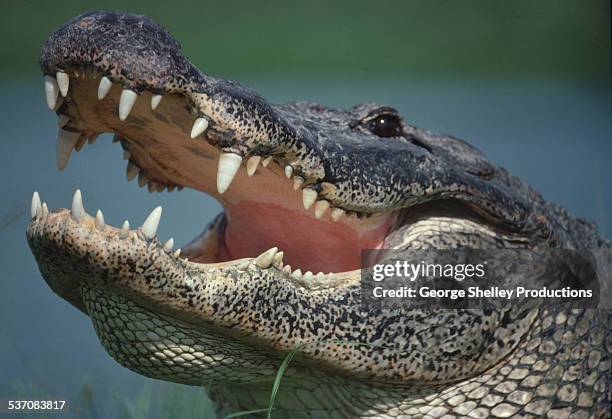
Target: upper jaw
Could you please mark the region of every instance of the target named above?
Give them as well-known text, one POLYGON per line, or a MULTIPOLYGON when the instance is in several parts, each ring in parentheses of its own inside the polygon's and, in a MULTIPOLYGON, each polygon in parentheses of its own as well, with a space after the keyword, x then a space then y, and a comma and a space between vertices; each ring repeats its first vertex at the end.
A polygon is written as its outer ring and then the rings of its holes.
MULTIPOLYGON (((276 173, 286 174, 303 193, 303 206, 338 220, 348 211, 364 214, 393 211, 435 200, 456 200, 468 203, 492 223, 512 231, 545 234, 548 227, 527 194, 516 194, 507 176, 493 170, 483 177, 469 168, 474 150, 462 150, 459 140, 435 135, 405 124, 403 138, 378 138, 363 128, 363 108, 345 112, 329 110, 325 120, 317 119, 321 110, 292 106, 273 107, 253 91, 236 83, 203 75, 184 57, 177 42, 160 26, 147 17, 110 12, 93 12, 76 17, 50 36, 42 50, 40 62, 45 75, 48 104, 63 118, 58 145, 58 167, 63 168, 73 147, 102 132, 116 132, 122 140, 135 167, 140 168, 142 181, 152 190, 187 186, 204 191, 221 200, 242 165, 250 172, 273 159, 279 164, 276 173), (219 160, 218 166, 206 164, 203 160, 219 160), (216 187, 202 180, 216 178, 216 187), (207 141, 188 141, 191 137, 207 141)), ((132 166, 131 177, 138 170, 132 166)))

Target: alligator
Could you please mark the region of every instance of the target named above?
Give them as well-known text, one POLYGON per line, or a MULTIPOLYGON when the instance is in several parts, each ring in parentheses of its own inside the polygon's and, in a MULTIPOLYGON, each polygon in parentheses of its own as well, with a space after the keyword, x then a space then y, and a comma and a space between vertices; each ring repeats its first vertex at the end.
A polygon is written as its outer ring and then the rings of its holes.
POLYGON ((51 211, 35 192, 26 238, 44 278, 54 292, 89 316, 104 348, 119 364, 148 377, 207 388, 220 413, 266 409, 279 367, 288 354, 294 357, 284 372, 272 410, 273 417, 553 417, 609 417, 611 389, 612 313, 606 310, 508 306, 493 310, 381 309, 366 311, 360 303, 361 249, 544 249, 607 249, 609 245, 593 224, 572 216, 502 168, 495 166, 477 149, 455 137, 433 133, 407 123, 395 108, 367 102, 342 111, 306 101, 274 106, 240 83, 202 74, 183 54, 179 44, 164 28, 146 16, 96 11, 73 18, 46 39, 40 58, 47 104, 58 115, 57 166, 62 171, 72 154, 104 133, 113 133, 127 160, 127 178, 155 193, 188 187, 208 194, 221 202, 224 211, 184 248, 175 250, 173 239, 162 240, 156 236, 162 208, 155 208, 139 228, 132 229, 127 219, 120 228, 105 223, 103 213, 87 214, 80 191, 76 191, 70 208, 51 211))

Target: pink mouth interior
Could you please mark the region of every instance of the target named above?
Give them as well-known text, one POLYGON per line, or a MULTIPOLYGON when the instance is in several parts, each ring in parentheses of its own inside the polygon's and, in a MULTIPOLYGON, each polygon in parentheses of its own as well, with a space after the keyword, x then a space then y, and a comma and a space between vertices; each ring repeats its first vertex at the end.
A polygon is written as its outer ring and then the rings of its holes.
POLYGON ((329 213, 321 219, 316 219, 311 208, 308 212, 303 208, 292 208, 266 203, 245 200, 238 203, 224 206, 228 222, 224 237, 224 244, 219 251, 219 258, 223 261, 251 257, 275 246, 284 252, 284 263, 291 265, 293 269, 301 268, 302 272, 311 271, 315 273, 322 272, 326 273, 347 271, 359 268, 361 264, 361 250, 381 248, 389 227, 389 217, 373 220, 344 219, 339 222, 332 221, 329 217, 329 213))

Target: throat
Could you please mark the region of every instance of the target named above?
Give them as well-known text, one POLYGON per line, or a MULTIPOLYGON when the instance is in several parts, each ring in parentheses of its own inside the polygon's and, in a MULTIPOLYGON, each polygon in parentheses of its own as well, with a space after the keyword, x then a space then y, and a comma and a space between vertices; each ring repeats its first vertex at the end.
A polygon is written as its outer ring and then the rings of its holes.
POLYGON ((302 208, 289 208, 272 204, 253 201, 242 201, 225 207, 227 222, 218 256, 223 261, 256 256, 268 249, 275 246, 284 252, 284 261, 294 270, 299 268, 303 272, 324 273, 349 271, 361 267, 361 249, 377 249, 382 247, 392 221, 392 214, 378 214, 361 220, 354 217, 345 217, 337 222, 332 221, 328 214, 320 219, 314 218, 312 211, 307 212, 302 208))

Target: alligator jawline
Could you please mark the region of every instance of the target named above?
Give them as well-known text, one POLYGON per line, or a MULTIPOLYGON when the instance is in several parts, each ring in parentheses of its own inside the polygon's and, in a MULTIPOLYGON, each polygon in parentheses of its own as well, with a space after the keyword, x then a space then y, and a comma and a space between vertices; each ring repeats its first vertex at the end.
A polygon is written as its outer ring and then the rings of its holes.
MULTIPOLYGON (((126 115, 119 115, 124 92, 119 85, 110 84, 92 68, 88 67, 62 72, 69 77, 69 92, 56 108, 60 121, 60 134, 70 139, 58 142, 58 168, 64 169, 73 147, 79 151, 88 141, 93 142, 100 133, 111 132, 124 149, 124 158, 128 160, 127 175, 129 181, 138 176, 138 184, 152 192, 170 191, 187 187, 207 193, 219 201, 225 210, 223 224, 214 224, 193 240, 183 251, 184 256, 195 262, 214 263, 254 257, 273 247, 282 249, 286 263, 294 272, 345 272, 359 269, 361 264, 361 250, 383 248, 386 238, 392 234, 400 209, 369 214, 333 207, 327 200, 317 200, 311 189, 305 189, 304 179, 292 173, 281 159, 252 155, 243 164, 230 161, 220 164, 222 154, 213 127, 198 130, 185 98, 178 94, 166 94, 160 102, 159 96, 147 91, 141 92, 126 115), (237 164, 228 184, 222 176, 237 164), (217 178, 216 188, 211 179, 217 178)), ((485 220, 473 206, 465 205, 458 213, 462 218, 471 216, 487 227, 494 228, 494 220, 485 220)), ((452 204, 452 199, 434 202, 428 201, 403 210, 403 214, 412 209, 417 214, 429 206, 452 204)))
POLYGON ((102 78, 90 70, 79 69, 68 72, 70 80, 69 92, 57 110, 61 125, 60 132, 79 139, 71 143, 58 141, 58 168, 64 169, 72 147, 79 151, 89 140, 93 143, 98 134, 112 131, 124 150, 124 158, 128 160, 127 175, 129 181, 137 176, 140 187, 147 186, 150 192, 172 191, 177 188, 189 187, 211 195, 221 203, 225 211, 224 230, 216 229, 214 234, 208 229, 183 250, 183 255, 195 262, 214 263, 256 256, 274 246, 283 251, 285 263, 302 272, 340 272, 358 269, 360 265, 361 249, 382 247, 398 211, 368 214, 331 207, 329 201, 319 200, 308 202, 308 195, 303 192, 303 179, 284 170, 282 161, 257 157, 249 159, 239 168, 227 190, 221 194, 210 179, 220 178, 218 173, 220 152, 207 132, 190 139, 189 126, 194 121, 181 95, 167 94, 154 110, 150 105, 153 95, 145 91, 137 99, 125 121, 118 118, 121 87, 114 84, 102 99, 95 97, 102 78))

